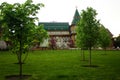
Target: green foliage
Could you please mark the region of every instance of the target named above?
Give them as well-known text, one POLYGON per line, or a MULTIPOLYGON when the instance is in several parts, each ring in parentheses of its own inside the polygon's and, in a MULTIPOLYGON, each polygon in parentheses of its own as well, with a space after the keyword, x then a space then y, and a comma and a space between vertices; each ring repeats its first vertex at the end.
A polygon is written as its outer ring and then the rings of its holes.
POLYGON ((109 47, 109 46, 111 42, 111 38, 110 34, 106 28, 102 25, 101 25, 99 30, 100 34, 99 39, 99 43, 102 48, 105 49, 108 47, 109 47))
POLYGON ((99 22, 96 18, 97 13, 96 12, 95 10, 91 8, 87 8, 87 10, 82 10, 80 22, 78 23, 77 30, 77 45, 80 47, 84 47, 89 48, 93 47, 96 43, 98 39, 99 32, 99 28, 98 25, 99 27, 99 22))
POLYGON ((12 42, 12 48, 15 53, 16 53, 20 52, 20 48, 21 46, 21 51, 22 53, 26 52, 27 49, 29 49, 29 45, 30 46, 33 39, 33 37, 35 33, 35 28, 36 26, 34 22, 39 18, 36 17, 36 13, 37 14, 39 9, 45 5, 41 4, 33 4, 32 0, 27 0, 25 3, 21 4, 17 3, 11 4, 9 4, 5 2, 1 4, 0 8, 1 14, 3 18, 4 29, 3 33, 6 38, 10 41, 12 42))
POLYGON ((40 25, 36 27, 34 37, 34 41, 32 42, 36 41, 35 42, 41 43, 45 40, 43 39, 47 39, 49 36, 46 30, 45 30, 43 25, 40 25))

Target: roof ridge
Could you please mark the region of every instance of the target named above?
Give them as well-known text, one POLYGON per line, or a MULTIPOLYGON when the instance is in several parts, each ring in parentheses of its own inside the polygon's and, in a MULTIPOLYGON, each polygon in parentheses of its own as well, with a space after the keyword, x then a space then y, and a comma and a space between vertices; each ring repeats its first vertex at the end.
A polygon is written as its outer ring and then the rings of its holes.
POLYGON ((51 30, 56 31, 56 30, 63 31, 68 31, 69 29, 69 24, 67 23, 58 23, 48 22, 50 23, 45 22, 43 23, 39 22, 39 25, 43 24, 44 25, 44 29, 51 31, 49 30, 53 31, 51 30))

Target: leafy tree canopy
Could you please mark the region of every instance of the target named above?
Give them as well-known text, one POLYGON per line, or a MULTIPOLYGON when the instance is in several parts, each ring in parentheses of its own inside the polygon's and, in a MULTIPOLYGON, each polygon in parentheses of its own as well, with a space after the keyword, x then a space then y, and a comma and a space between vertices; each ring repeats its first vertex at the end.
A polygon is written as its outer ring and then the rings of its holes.
POLYGON ((45 30, 43 25, 40 25, 35 28, 36 32, 35 30, 34 41, 32 42, 35 42, 42 43, 45 39, 49 37, 49 36, 46 30, 45 30))
POLYGON ((29 46, 31 43, 35 34, 35 29, 36 25, 35 22, 34 24, 35 20, 39 19, 36 17, 36 13, 37 14, 39 9, 45 5, 41 4, 33 4, 32 0, 27 0, 26 2, 22 4, 18 3, 10 4, 6 2, 2 3, 0 6, 0 10, 2 18, 2 23, 3 21, 2 25, 4 26, 4 30, 3 33, 4 35, 7 39, 8 40, 12 42, 12 47, 14 51, 14 52, 18 52, 20 51, 19 49, 21 45, 22 50, 21 48, 22 53, 26 51, 25 50, 29 48, 29 46))
POLYGON ((81 47, 91 48, 91 47, 95 45, 98 39, 99 31, 99 22, 96 18, 97 12, 96 14, 96 10, 94 10, 94 9, 90 7, 91 8, 87 8, 87 10, 82 10, 80 22, 78 23, 77 32, 77 45, 81 47))
POLYGON ((111 38, 110 34, 106 28, 102 25, 100 25, 99 33, 100 31, 99 43, 102 48, 105 49, 109 46, 111 42, 111 38))

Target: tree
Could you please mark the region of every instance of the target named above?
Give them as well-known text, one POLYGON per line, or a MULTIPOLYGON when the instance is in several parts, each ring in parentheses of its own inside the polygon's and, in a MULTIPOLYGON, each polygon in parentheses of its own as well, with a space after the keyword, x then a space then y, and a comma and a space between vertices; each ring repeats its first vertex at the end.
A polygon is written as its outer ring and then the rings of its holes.
POLYGON ((41 4, 33 4, 33 1, 31 0, 27 0, 26 2, 22 4, 18 3, 10 4, 6 2, 4 2, 0 5, 0 9, 3 21, 4 29, 3 33, 5 37, 6 36, 12 43, 12 51, 17 54, 18 59, 20 68, 19 67, 20 71, 19 73, 21 79, 22 77, 22 54, 27 52, 29 48, 32 43, 35 29, 35 25, 36 26, 34 22, 39 18, 36 17, 36 13, 37 14, 39 9, 45 5, 41 4))
POLYGON ((0 40, 2 40, 2 34, 3 28, 2 24, 3 22, 2 18, 3 18, 1 13, 1 9, 0 12, 0 40))
POLYGON ((77 47, 81 48, 81 50, 83 61, 85 61, 85 55, 84 51, 85 47, 84 43, 82 42, 83 38, 83 35, 82 28, 78 22, 77 30, 76 33, 77 31, 76 42, 77 47))
POLYGON ((100 31, 99 39, 99 43, 102 48, 106 51, 106 48, 110 46, 111 41, 111 37, 107 29, 102 25, 100 25, 99 33, 100 31))
POLYGON ((97 11, 90 7, 88 8, 86 9, 88 10, 82 10, 81 17, 80 21, 77 26, 78 26, 77 31, 77 45, 81 47, 81 48, 85 48, 84 47, 89 49, 89 55, 90 53, 89 60, 89 64, 91 67, 91 50, 93 46, 97 43, 99 32, 99 22, 96 18, 97 13, 95 12, 97 11))

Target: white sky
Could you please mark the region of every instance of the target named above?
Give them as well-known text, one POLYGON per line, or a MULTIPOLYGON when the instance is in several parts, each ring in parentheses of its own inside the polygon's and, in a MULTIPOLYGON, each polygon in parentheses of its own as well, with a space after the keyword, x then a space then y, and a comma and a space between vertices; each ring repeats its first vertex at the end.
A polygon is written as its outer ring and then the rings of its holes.
MULTIPOLYGON (((39 17, 39 21, 42 22, 49 22, 53 21, 60 22, 69 22, 70 25, 73 18, 76 8, 76 6, 79 12, 80 14, 81 12, 81 10, 88 8, 86 7, 91 7, 95 9, 97 11, 98 15, 97 14, 97 19, 100 19, 101 23, 107 28, 111 31, 114 36, 118 36, 120 33, 120 5, 119 7, 120 3, 120 0, 33 0, 33 2, 38 3, 42 3, 46 6, 40 9, 42 10, 40 10, 38 15, 37 16, 39 17)), ((9 3, 14 3, 18 2, 22 3, 26 1, 24 0, 0 0, 0 3, 5 2, 5 1, 9 3)))

